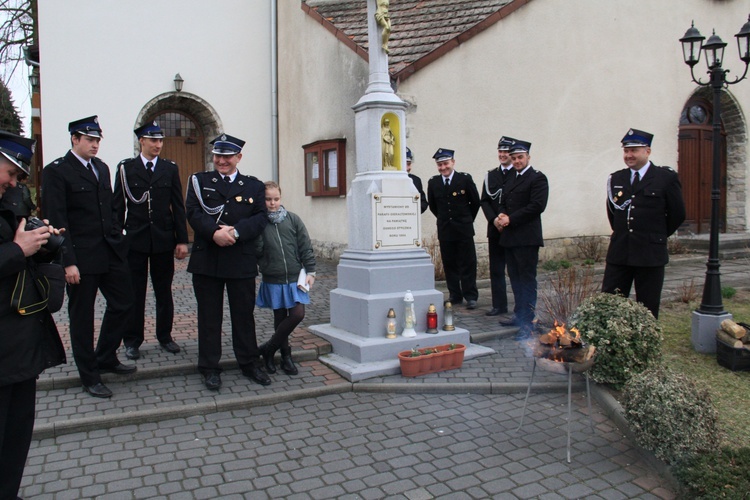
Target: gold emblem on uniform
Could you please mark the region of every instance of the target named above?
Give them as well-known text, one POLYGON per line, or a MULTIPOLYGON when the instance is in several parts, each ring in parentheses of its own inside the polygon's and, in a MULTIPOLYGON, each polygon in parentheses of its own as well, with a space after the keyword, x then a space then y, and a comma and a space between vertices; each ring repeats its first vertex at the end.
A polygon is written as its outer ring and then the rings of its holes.
POLYGON ((465 190, 461 190, 461 193, 462 195, 465 194, 465 190))
POLYGON ((253 202, 253 198, 248 198, 248 203, 252 204, 253 202))
POLYGON ((453 192, 452 194, 454 197, 457 196, 457 192, 453 192))
POLYGON ((235 201, 239 203, 240 202, 242 201, 242 197, 240 196, 236 196, 235 199, 235 201))

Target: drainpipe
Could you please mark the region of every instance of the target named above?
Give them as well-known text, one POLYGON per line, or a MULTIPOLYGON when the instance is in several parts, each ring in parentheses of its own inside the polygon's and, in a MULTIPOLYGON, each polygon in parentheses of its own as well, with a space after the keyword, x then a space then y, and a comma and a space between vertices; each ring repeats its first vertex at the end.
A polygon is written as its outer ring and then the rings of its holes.
POLYGON ((279 148, 278 144, 279 140, 278 121, 278 62, 277 45, 278 11, 277 0, 271 0, 271 79, 272 93, 271 97, 272 101, 272 124, 271 128, 272 136, 272 177, 274 181, 279 182, 279 148))

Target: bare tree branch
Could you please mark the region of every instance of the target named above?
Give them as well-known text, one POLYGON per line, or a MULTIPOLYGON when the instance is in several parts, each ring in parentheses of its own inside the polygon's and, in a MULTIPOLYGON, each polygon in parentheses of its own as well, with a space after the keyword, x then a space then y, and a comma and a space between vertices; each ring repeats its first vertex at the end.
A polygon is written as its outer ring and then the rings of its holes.
POLYGON ((24 48, 35 44, 35 22, 34 17, 36 0, 0 0, 0 74, 4 81, 8 81, 15 71, 20 63, 24 61, 24 48))

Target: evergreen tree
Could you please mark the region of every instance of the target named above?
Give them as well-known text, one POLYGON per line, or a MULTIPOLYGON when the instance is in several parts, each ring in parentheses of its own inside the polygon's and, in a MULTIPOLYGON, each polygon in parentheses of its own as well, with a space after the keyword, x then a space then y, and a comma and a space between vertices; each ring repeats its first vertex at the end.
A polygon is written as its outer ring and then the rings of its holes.
POLYGON ((11 93, 4 82, 0 81, 0 130, 9 131, 21 135, 23 134, 23 126, 22 121, 15 106, 11 93))

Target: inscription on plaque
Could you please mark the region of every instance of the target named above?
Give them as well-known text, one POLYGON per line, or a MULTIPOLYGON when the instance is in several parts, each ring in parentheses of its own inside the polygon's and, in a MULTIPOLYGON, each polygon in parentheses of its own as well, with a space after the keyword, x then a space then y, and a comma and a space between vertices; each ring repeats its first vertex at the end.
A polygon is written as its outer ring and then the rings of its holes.
POLYGON ((397 196, 377 194, 372 194, 373 213, 376 215, 373 219, 373 233, 374 237, 373 246, 374 250, 384 250, 407 249, 421 247, 420 204, 419 195, 403 195, 397 196))

